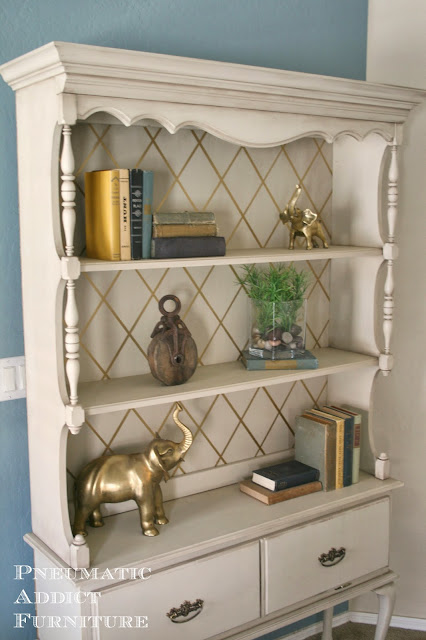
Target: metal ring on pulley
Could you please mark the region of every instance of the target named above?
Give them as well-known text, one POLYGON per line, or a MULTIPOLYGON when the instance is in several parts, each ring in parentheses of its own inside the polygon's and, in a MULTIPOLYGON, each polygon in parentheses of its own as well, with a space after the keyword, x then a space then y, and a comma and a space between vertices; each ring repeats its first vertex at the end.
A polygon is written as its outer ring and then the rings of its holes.
POLYGON ((178 315, 181 309, 181 303, 178 297, 171 294, 162 297, 159 302, 159 307, 160 313, 164 316, 168 317, 172 317, 178 315), (164 307, 164 303, 170 300, 175 302, 175 308, 171 311, 167 311, 164 307))

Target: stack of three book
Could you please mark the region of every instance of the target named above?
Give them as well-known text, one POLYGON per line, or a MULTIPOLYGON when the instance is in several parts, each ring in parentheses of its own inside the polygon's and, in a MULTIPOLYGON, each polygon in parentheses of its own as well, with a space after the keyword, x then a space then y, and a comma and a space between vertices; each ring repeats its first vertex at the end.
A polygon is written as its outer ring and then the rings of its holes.
POLYGON ((218 228, 214 213, 210 212, 190 212, 186 211, 171 213, 160 212, 153 215, 152 246, 152 257, 157 259, 217 256, 224 256, 226 250, 224 237, 218 236, 218 228))

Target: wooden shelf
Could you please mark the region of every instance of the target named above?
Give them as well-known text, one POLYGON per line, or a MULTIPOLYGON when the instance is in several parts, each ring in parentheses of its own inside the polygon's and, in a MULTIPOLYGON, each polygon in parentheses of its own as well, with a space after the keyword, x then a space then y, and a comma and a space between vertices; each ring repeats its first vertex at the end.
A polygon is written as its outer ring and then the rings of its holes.
POLYGON ((79 400, 87 416, 115 411, 169 403, 177 401, 228 393, 332 374, 367 366, 378 366, 378 357, 330 348, 311 350, 320 363, 318 369, 304 370, 247 371, 241 362, 237 361, 199 367, 189 381, 182 385, 167 387, 155 380, 151 374, 91 382, 81 383, 79 387, 79 400))
MULTIPOLYGON (((139 513, 137 509, 104 518, 105 526, 101 528, 88 528, 87 540, 90 547, 92 566, 102 570, 113 567, 149 567, 154 571, 169 565, 185 561, 228 545, 240 543, 279 531, 286 527, 297 526, 331 513, 355 506, 367 500, 375 500, 404 485, 399 481, 391 478, 381 481, 361 471, 360 482, 342 489, 328 492, 318 492, 273 505, 266 505, 240 492, 238 483, 165 502, 165 511, 171 523, 160 527, 160 534, 152 538, 143 536, 140 528, 139 513)), ((33 548, 40 548, 38 537, 31 534, 25 538, 33 548)))
POLYGON ((287 249, 250 249, 228 250, 225 256, 191 258, 130 261, 117 261, 113 262, 86 258, 80 258, 82 272, 129 270, 157 269, 187 267, 232 265, 277 262, 290 262, 306 260, 340 259, 345 258, 359 258, 369 256, 382 256, 382 248, 370 247, 338 246, 332 246, 328 249, 319 248, 309 251, 302 249, 291 250, 287 249))

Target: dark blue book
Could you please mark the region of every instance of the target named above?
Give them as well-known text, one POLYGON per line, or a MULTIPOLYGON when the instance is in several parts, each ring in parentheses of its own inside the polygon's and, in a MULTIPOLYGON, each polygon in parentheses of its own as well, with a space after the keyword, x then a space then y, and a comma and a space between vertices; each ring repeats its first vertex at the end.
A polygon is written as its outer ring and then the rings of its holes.
POLYGON ((133 169, 129 171, 130 201, 130 212, 131 252, 131 260, 142 260, 142 216, 143 178, 143 171, 140 169, 133 169))
POLYGON ((142 228, 142 258, 147 259, 151 258, 152 221, 153 183, 154 176, 153 172, 144 170, 143 173, 143 205, 142 228))
POLYGON ((262 486, 272 491, 277 491, 301 485, 319 480, 319 470, 296 460, 289 460, 282 463, 259 469, 253 472, 252 481, 257 484, 262 486))
POLYGON ((211 256, 224 256, 226 249, 225 241, 224 237, 215 236, 203 237, 185 237, 155 238, 152 239, 152 258, 159 259, 174 258, 206 257, 211 256))
POLYGON ((350 486, 352 483, 353 455, 354 431, 354 416, 348 414, 335 409, 331 406, 324 406, 323 410, 331 414, 344 419, 344 448, 343 471, 343 487, 350 486))

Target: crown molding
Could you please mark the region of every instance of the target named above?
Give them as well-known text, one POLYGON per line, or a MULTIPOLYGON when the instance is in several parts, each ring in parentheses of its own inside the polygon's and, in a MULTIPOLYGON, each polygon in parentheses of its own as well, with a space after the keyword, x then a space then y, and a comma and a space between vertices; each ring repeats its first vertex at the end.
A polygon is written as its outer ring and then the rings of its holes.
POLYGON ((0 72, 7 83, 16 91, 54 77, 58 93, 86 96, 110 97, 119 95, 123 98, 148 101, 175 102, 200 105, 323 116, 392 123, 402 123, 412 108, 424 100, 426 91, 331 77, 237 64, 62 42, 52 42, 1 66, 0 72))

